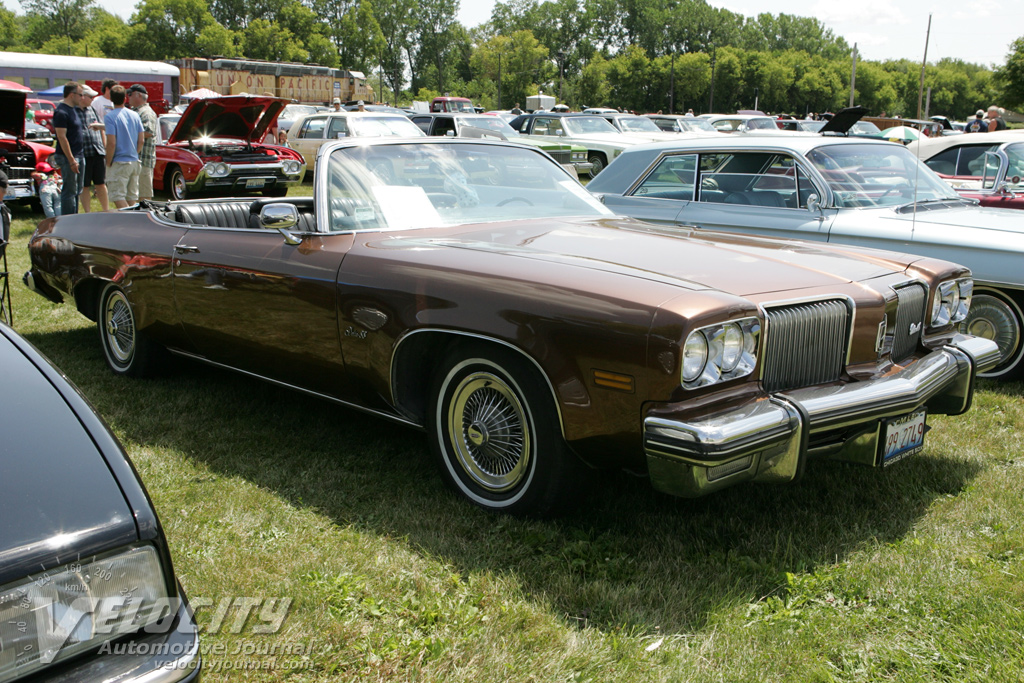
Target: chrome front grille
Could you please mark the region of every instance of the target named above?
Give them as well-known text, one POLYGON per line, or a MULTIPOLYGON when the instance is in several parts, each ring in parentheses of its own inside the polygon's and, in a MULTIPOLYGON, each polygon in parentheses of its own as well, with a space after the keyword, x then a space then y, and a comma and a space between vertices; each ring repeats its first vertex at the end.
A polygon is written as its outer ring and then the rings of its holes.
POLYGON ((548 152, 548 154, 555 159, 558 163, 563 164, 571 164, 571 150, 553 150, 548 152))
POLYGON ((843 300, 829 300, 766 308, 767 318, 765 350, 763 360, 762 383, 767 391, 780 391, 834 381, 839 378, 844 368, 847 353, 851 311, 843 300))
POLYGON ((918 284, 914 284, 895 289, 898 302, 893 335, 891 359, 896 362, 902 361, 913 353, 917 347, 920 339, 923 323, 928 292, 926 288, 918 284))

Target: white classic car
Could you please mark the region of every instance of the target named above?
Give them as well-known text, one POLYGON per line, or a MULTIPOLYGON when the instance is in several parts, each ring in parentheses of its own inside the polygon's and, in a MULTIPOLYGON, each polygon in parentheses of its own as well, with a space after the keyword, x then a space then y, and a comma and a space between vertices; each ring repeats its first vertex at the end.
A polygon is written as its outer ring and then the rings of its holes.
POLYGON ((957 193, 903 146, 884 141, 814 136, 780 135, 709 138, 684 138, 672 143, 655 143, 629 148, 587 187, 615 212, 649 221, 675 225, 689 232, 692 227, 851 244, 944 258, 970 266, 975 278, 972 307, 963 329, 997 342, 1003 358, 987 376, 1010 378, 1022 375, 1024 311, 1024 222, 1019 211, 983 207, 957 193))

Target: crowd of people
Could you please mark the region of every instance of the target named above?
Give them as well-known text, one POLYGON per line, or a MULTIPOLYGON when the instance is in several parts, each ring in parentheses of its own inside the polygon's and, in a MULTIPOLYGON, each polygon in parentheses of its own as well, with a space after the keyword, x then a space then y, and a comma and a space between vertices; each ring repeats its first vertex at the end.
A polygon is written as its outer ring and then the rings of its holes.
POLYGON ((155 155, 157 115, 149 105, 146 87, 138 83, 126 88, 113 79, 105 79, 101 85, 102 94, 87 86, 73 81, 63 87, 63 98, 52 117, 57 148, 48 161, 38 163, 33 176, 45 214, 49 217, 79 213, 79 199, 85 212, 91 212, 94 197, 103 211, 109 211, 111 203, 119 209, 153 197, 153 171, 156 161, 155 155))

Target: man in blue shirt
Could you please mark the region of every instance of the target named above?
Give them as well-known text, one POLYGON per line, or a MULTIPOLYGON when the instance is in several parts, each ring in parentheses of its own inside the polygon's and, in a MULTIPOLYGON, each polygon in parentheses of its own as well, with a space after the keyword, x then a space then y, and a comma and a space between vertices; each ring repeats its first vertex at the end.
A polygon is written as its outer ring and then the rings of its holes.
POLYGON ((139 196, 139 179, 141 171, 140 154, 144 144, 144 129, 140 118, 137 113, 125 107, 126 91, 122 85, 115 85, 111 90, 111 98, 114 108, 105 115, 107 184, 109 198, 119 209, 137 203, 139 196))
POLYGON ((51 155, 50 162, 56 164, 61 172, 63 183, 61 194, 61 215, 77 214, 78 210, 78 196, 83 190, 85 163, 82 125, 75 108, 80 104, 83 86, 73 81, 66 84, 63 89, 64 99, 57 107, 52 120, 58 144, 55 152, 51 155))

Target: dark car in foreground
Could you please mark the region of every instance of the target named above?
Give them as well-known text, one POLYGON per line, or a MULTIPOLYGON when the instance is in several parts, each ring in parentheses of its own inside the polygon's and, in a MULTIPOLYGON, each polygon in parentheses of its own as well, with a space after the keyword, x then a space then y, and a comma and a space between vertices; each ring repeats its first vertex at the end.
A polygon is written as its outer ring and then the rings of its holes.
POLYGON ((0 323, 0 364, 7 389, 0 398, 0 512, 0 681, 151 682, 197 681, 201 672, 197 625, 175 576, 167 543, 150 499, 120 444, 78 391, 37 350, 8 327, 0 323))
POLYGON ((975 374, 997 359, 997 345, 956 331, 969 306, 972 283, 968 269, 945 261, 848 247, 699 232, 689 234, 614 215, 543 151, 513 143, 460 138, 354 139, 328 142, 318 150, 313 198, 178 202, 99 215, 83 214, 42 221, 31 239, 28 285, 54 302, 69 298, 96 324, 109 368, 124 376, 153 372, 166 351, 263 379, 425 431, 447 483, 484 509, 543 514, 571 505, 585 482, 586 466, 643 473, 659 491, 694 497, 745 481, 778 482, 796 480, 810 457, 832 457, 880 467, 921 450, 928 414, 960 414, 971 405, 975 374))
POLYGON ((716 139, 682 139, 678 142, 630 148, 588 187, 615 212, 676 227, 688 235, 693 227, 895 250, 961 262, 972 270, 976 281, 970 313, 962 326, 967 332, 997 341, 1003 359, 986 376, 1013 379, 1024 375, 1024 281, 1024 227, 1019 212, 981 206, 962 197, 904 147, 887 141, 793 133, 773 136, 747 136, 716 139))

